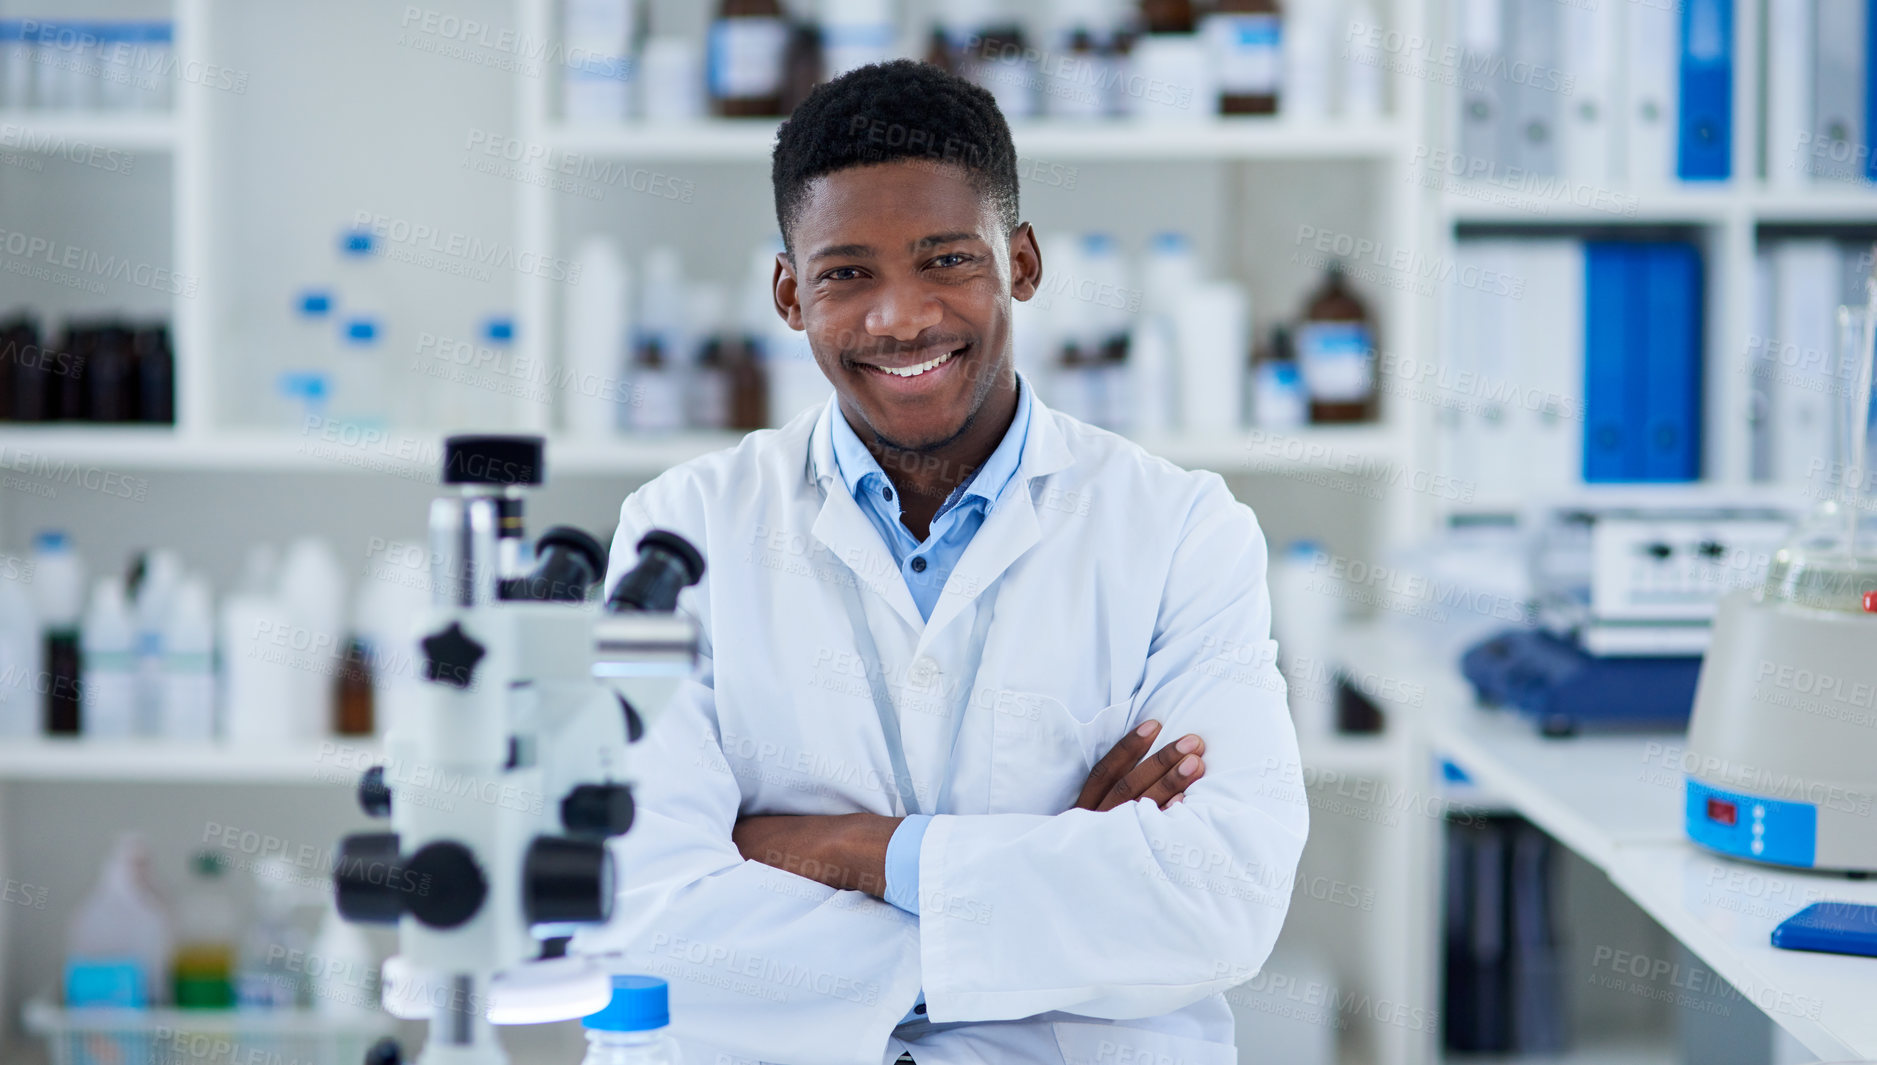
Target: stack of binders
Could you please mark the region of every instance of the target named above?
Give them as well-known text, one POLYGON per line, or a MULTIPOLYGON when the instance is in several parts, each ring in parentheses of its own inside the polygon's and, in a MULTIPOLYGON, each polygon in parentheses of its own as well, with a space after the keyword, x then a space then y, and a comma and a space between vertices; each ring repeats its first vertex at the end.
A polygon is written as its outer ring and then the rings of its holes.
POLYGON ((1816 182, 1877 181, 1877 159, 1872 156, 1873 121, 1877 119, 1877 65, 1871 62, 1877 47, 1877 0, 1768 0, 1766 32, 1765 127, 1765 171, 1769 185, 1790 189, 1816 182))
POLYGON ((1567 495, 1588 482, 1689 482, 1700 475, 1703 289, 1700 253, 1693 245, 1673 242, 1585 242, 1564 237, 1467 239, 1460 241, 1440 371, 1411 378, 1439 412, 1444 469, 1489 509, 1512 509, 1512 503, 1567 495))
POLYGON ((1562 4, 1554 0, 1455 0, 1459 42, 1457 152, 1502 183, 1518 183, 1539 192, 1532 180, 1550 177, 1594 188, 1650 188, 1673 182, 1726 180, 1732 173, 1736 41, 1732 0, 1562 4))

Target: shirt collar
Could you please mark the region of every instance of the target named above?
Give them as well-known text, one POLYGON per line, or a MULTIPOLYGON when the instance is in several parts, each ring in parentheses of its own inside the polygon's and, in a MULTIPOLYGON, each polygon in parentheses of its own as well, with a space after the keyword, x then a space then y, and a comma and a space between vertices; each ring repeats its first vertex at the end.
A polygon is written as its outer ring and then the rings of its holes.
MULTIPOLYGON (((1032 418, 1032 390, 1019 374, 1017 408, 1010 427, 994 451, 947 500, 945 510, 966 496, 978 496, 984 500, 988 511, 1014 477, 1022 457, 1032 418)), ((837 397, 832 399, 831 440, 837 470, 850 493, 859 499, 877 476, 879 483, 891 483, 874 457, 867 449, 839 409, 837 397)))

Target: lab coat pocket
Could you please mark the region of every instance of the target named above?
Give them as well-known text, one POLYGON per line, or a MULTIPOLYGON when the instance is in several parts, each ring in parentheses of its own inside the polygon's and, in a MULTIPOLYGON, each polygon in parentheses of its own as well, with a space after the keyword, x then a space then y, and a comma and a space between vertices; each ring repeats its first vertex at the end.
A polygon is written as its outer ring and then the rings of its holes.
POLYGON ((1065 1065, 1237 1065, 1238 1055, 1235 1046, 1120 1025, 1061 1022, 1052 1026, 1065 1065))
POLYGON ((993 708, 994 716, 990 813, 1061 813, 1074 804, 1096 760, 1125 732, 1132 701, 1110 704, 1084 719, 1072 713, 1060 699, 1039 693, 1005 692, 993 708))

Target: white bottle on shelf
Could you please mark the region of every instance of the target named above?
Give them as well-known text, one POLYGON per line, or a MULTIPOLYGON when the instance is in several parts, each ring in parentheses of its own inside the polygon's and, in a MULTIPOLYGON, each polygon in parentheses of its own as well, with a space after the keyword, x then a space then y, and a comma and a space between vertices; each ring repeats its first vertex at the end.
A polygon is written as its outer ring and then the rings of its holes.
POLYGON ((137 635, 137 732, 141 735, 159 735, 163 733, 162 723, 165 694, 165 637, 174 596, 183 579, 182 562, 172 550, 152 550, 144 555, 142 576, 136 591, 133 609, 137 635))
POLYGON ((1045 58, 1040 80, 1044 112, 1053 117, 1076 118, 1101 118, 1113 109, 1113 96, 1120 79, 1116 78, 1115 29, 1113 12, 1109 0, 1054 0, 1051 10, 1048 46, 1052 54, 1045 58))
POLYGON ((39 735, 42 728, 40 693, 42 687, 43 649, 38 617, 28 594, 18 579, 0 578, 0 738, 26 738, 39 735))
POLYGON ((722 366, 706 362, 712 342, 723 330, 728 309, 728 293, 722 284, 714 282, 699 282, 689 286, 684 306, 689 327, 688 348, 684 361, 685 371, 686 421, 691 428, 712 431, 722 430, 730 425, 731 393, 729 377, 722 366))
POLYGON ((647 41, 642 51, 641 105, 644 117, 651 122, 681 122, 698 120, 706 114, 707 106, 701 56, 691 41, 679 36, 654 36, 647 41))
POLYGON ((329 543, 314 537, 303 537, 290 544, 282 563, 278 592, 290 615, 293 626, 284 648, 293 666, 293 721, 289 735, 304 741, 330 734, 333 712, 334 683, 346 643, 346 576, 329 543))
POLYGON ((300 872, 290 861, 277 855, 258 859, 252 869, 255 884, 256 918, 241 940, 234 977, 237 1005, 244 1010, 289 1010, 302 1006, 301 977, 291 964, 296 952, 299 956, 298 968, 318 976, 319 969, 313 962, 308 939, 297 920, 295 911, 304 904, 306 891, 299 883, 300 872))
POLYGON ((581 283, 567 292, 565 308, 564 355, 568 378, 561 396, 567 432, 578 438, 597 440, 614 436, 621 429, 624 413, 621 402, 631 327, 630 313, 631 271, 616 241, 609 236, 595 235, 584 239, 573 256, 581 268, 581 283))
POLYGON ((299 708, 303 671, 294 668, 294 652, 283 643, 295 630, 294 615, 277 595, 242 592, 226 597, 219 612, 218 644, 221 649, 219 684, 224 734, 230 744, 258 748, 279 748, 306 738, 298 724, 304 719, 299 708))
POLYGON ((1283 120, 1302 123, 1320 122, 1330 115, 1334 70, 1340 41, 1336 39, 1336 25, 1332 8, 1335 0, 1285 0, 1285 28, 1282 40, 1282 92, 1279 98, 1279 115, 1283 120))
POLYGON ((819 7, 822 40, 824 76, 830 80, 859 67, 885 62, 895 58, 898 52, 898 30, 891 0, 821 0, 819 7))
POLYGON ((619 123, 631 113, 636 59, 634 53, 640 12, 637 0, 564 0, 562 28, 567 60, 562 69, 562 108, 564 118, 571 123, 619 123))
POLYGON ((163 678, 160 731, 164 739, 203 742, 216 738, 216 678, 214 658, 214 619, 209 588, 201 577, 192 577, 184 580, 175 592, 167 614, 163 644, 163 678))
POLYGON ((1180 299, 1176 316, 1179 359, 1181 426, 1186 433, 1203 437, 1216 437, 1237 432, 1253 325, 1249 297, 1240 285, 1227 281, 1208 281, 1197 284, 1180 299))
POLYGON ((1341 117, 1352 122, 1373 122, 1381 119, 1384 109, 1384 58, 1379 40, 1384 36, 1366 31, 1377 24, 1377 8, 1367 0, 1353 0, 1347 11, 1346 23, 1350 28, 1344 71, 1341 117))
POLYGON ((368 1017, 378 1011, 370 992, 376 985, 380 962, 363 927, 342 918, 334 907, 328 906, 322 916, 317 933, 309 953, 318 963, 313 969, 312 996, 314 1010, 325 1017, 350 1019, 368 1017))
POLYGON ((308 287, 293 297, 292 322, 286 335, 285 351, 276 385, 283 427, 297 432, 304 431, 310 420, 314 425, 329 414, 335 346, 333 340, 336 299, 331 289, 308 287))
POLYGON ((1331 574, 1328 554, 1320 544, 1306 540, 1292 543, 1271 562, 1270 582, 1273 635, 1278 644, 1279 663, 1288 683, 1290 708, 1298 735, 1316 738, 1329 736, 1335 729, 1333 672, 1330 663, 1335 647, 1337 631, 1344 617, 1344 601, 1331 574))
POLYGON ((1140 298, 1129 283, 1127 268, 1115 239, 1107 233, 1088 233, 1082 239, 1082 262, 1085 273, 1078 300, 1080 316, 1088 323, 1081 376, 1090 420, 1096 425, 1118 432, 1132 431, 1128 390, 1129 365, 1125 345, 1132 319, 1139 310, 1140 298))
POLYGON ((138 734, 138 642, 136 629, 122 579, 112 574, 98 580, 85 615, 81 638, 82 660, 82 732, 87 738, 124 739, 138 734))
POLYGON ((138 834, 121 836, 103 866, 97 885, 78 907, 68 929, 66 943, 65 998, 68 1003, 81 1000, 87 1004, 128 1006, 138 1008, 162 1005, 169 1000, 168 970, 173 946, 169 913, 150 886, 148 842, 138 834), (97 991, 117 983, 113 973, 99 970, 121 970, 136 985, 106 1002, 75 992, 79 984, 97 991))

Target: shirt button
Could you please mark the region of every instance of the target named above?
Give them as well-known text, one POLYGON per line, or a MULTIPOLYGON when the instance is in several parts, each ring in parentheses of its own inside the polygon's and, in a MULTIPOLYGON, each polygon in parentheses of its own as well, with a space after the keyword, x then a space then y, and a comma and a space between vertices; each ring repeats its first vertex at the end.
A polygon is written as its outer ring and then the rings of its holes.
POLYGON ((914 572, 919 573, 923 573, 927 567, 927 562, 925 558, 921 556, 916 556, 911 559, 910 565, 914 572))
POLYGON ((919 1015, 925 1015, 927 1011, 927 1007, 925 1003, 920 1003, 915 1005, 914 1012, 919 1015))
POLYGON ((882 487, 882 498, 887 501, 891 501, 893 498, 893 493, 891 487, 882 487))

